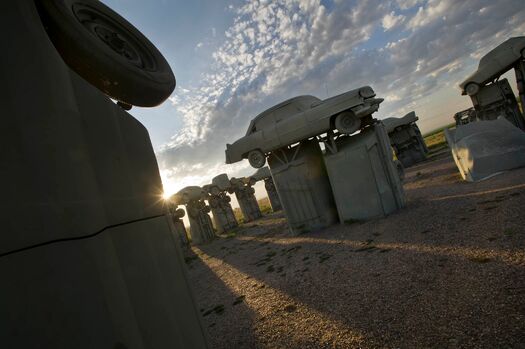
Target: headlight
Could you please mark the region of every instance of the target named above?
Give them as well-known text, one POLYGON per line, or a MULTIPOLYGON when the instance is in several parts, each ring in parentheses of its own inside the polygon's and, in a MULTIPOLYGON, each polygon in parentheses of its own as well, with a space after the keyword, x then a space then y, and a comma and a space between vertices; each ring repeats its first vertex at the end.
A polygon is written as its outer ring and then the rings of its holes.
POLYGON ((376 95, 374 91, 371 87, 367 86, 362 88, 359 91, 359 95, 363 98, 370 98, 375 96, 376 95))

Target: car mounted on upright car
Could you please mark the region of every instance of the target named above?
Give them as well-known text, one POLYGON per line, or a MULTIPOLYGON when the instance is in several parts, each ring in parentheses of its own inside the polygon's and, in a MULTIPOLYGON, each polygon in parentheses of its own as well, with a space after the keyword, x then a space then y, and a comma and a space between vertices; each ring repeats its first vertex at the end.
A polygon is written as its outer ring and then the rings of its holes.
POLYGON ((462 91, 462 95, 467 95, 472 96, 477 94, 483 86, 497 78, 503 73, 510 69, 520 60, 525 58, 525 36, 518 37, 514 37, 507 40, 489 52, 481 58, 477 70, 466 79, 459 85, 462 91))
POLYGON ((264 166, 266 159, 266 155, 275 150, 324 133, 334 130, 342 134, 352 134, 371 122, 371 114, 378 110, 383 98, 374 98, 376 94, 370 86, 365 86, 324 100, 309 95, 299 96, 285 101, 261 113, 252 120, 248 128, 246 135, 232 144, 227 144, 226 155, 226 163, 230 164, 247 158, 253 167, 260 168, 264 166))

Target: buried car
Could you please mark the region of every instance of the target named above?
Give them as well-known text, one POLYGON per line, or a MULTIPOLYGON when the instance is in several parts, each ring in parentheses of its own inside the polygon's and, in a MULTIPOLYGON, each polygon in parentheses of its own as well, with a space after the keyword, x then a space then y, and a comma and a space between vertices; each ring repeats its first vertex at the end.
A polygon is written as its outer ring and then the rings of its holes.
POLYGON ((378 110, 383 98, 374 98, 376 94, 371 87, 366 86, 323 100, 309 95, 299 96, 285 101, 261 113, 252 120, 248 128, 246 135, 232 144, 227 144, 226 155, 226 163, 230 164, 240 161, 246 157, 249 161, 251 166, 255 168, 262 168, 266 161, 266 155, 275 150, 324 133, 334 130, 342 134, 352 134, 368 124, 371 120, 371 114, 378 110))
POLYGON ((507 40, 483 56, 479 62, 478 69, 459 85, 462 91, 462 94, 472 96, 477 94, 481 87, 498 77, 514 66, 522 59, 525 59, 525 36, 521 36, 519 37, 514 37, 507 40))

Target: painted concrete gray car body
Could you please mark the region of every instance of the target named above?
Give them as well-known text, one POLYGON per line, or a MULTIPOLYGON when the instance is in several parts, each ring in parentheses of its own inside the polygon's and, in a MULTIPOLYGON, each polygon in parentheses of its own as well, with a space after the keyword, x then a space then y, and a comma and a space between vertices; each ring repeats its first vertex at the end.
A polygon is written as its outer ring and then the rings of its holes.
POLYGON ((323 155, 317 141, 304 141, 293 147, 281 149, 271 154, 267 160, 287 219, 290 231, 294 234, 299 234, 313 231, 327 227, 338 222, 337 212, 328 176, 323 160, 323 155))
POLYGON ((397 158, 402 164, 406 168, 425 160, 428 152, 428 150, 420 131, 416 123, 418 118, 413 111, 400 118, 387 118, 382 121, 389 136, 391 145, 397 158))
POLYGON ((2 279, 0 290, 0 337, 3 348, 124 348, 135 349, 158 348, 207 348, 206 339, 187 279, 181 250, 171 232, 161 199, 162 187, 155 157, 147 131, 140 123, 67 67, 48 38, 32 0, 1 1, 0 10, 3 46, 10 49, 1 58, 2 86, 0 96, 2 107, 2 126, 0 130, 0 156, 2 163, 0 174, 3 185, 0 206, 0 272, 2 279))
POLYGON ((266 166, 259 169, 250 177, 257 181, 263 180, 272 209, 273 212, 276 212, 282 210, 282 207, 279 196, 272 177, 270 169, 266 166))
POLYGON ((478 69, 459 85, 463 95, 468 94, 471 98, 474 107, 476 111, 476 117, 480 120, 492 120, 496 118, 500 115, 504 115, 507 119, 521 129, 525 131, 525 118, 517 106, 516 99, 506 79, 497 80, 506 72, 514 69, 519 99, 522 105, 525 105, 525 36, 511 38, 505 41, 493 49, 480 59, 478 69))
POLYGON ((375 92, 368 85, 324 100, 319 99, 313 96, 299 96, 285 101, 261 113, 252 120, 245 136, 231 144, 227 144, 226 159, 227 164, 238 162, 247 157, 248 151, 259 150, 266 155, 275 150, 318 135, 334 129, 333 117, 343 111, 350 110, 360 119, 367 117, 377 110, 383 99, 375 98, 375 92))
POLYGON ((340 137, 335 142, 334 147, 327 147, 324 156, 324 160, 341 223, 370 219, 387 215, 405 206, 405 196, 399 175, 392 156, 389 138, 382 123, 378 123, 373 126, 367 128, 357 135, 340 137))
POLYGON ((236 197, 240 207, 242 213, 244 218, 244 222, 249 222, 257 219, 263 217, 255 195, 255 191, 250 182, 243 178, 236 178, 232 177, 230 180, 231 185, 236 197))
POLYGON ((470 84, 476 84, 480 86, 486 85, 491 81, 500 76, 505 72, 513 68, 517 61, 523 58, 523 53, 525 49, 525 36, 511 38, 505 41, 490 51, 480 59, 480 60, 477 70, 464 80, 459 86, 464 94, 467 94, 467 86, 470 84))
POLYGON ((230 196, 225 192, 232 187, 226 174, 221 174, 220 176, 221 180, 217 183, 216 176, 214 179, 216 183, 221 185, 221 187, 215 184, 210 184, 203 186, 203 188, 207 195, 206 197, 212 213, 212 218, 215 228, 219 234, 224 233, 237 227, 238 223, 236 219, 232 208, 230 204, 231 200, 230 196), (223 182, 227 179, 227 185, 223 182))
POLYGON ((195 245, 204 244, 214 239, 215 237, 215 233, 212 221, 208 213, 210 212, 210 207, 203 201, 208 197, 204 189, 198 186, 188 186, 175 193, 169 200, 175 205, 185 205, 190 225, 190 229, 191 243, 195 245))
POLYGON ((503 116, 510 122, 520 129, 525 130, 525 120, 520 110, 515 96, 507 79, 502 79, 488 85, 482 86, 477 94, 470 96, 475 110, 475 119, 480 120, 494 120, 501 116, 503 116))
POLYGON ((170 220, 172 231, 176 239, 180 241, 181 246, 185 247, 189 245, 189 241, 188 234, 186 229, 182 218, 185 216, 185 212, 182 208, 178 208, 178 206, 170 202, 167 203, 168 217, 172 219, 170 220))
POLYGON ((451 149, 454 160, 464 180, 472 182, 485 179, 507 170, 525 166, 525 133, 513 125, 504 118, 501 117, 496 120, 488 121, 477 121, 459 126, 455 129, 446 129, 445 132, 446 139, 451 149))

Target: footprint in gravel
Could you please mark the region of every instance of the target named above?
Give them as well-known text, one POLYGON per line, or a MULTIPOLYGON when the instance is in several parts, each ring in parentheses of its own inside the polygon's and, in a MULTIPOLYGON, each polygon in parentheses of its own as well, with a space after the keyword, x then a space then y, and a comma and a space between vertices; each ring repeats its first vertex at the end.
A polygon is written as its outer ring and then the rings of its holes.
POLYGON ((483 208, 485 209, 483 210, 487 211, 497 208, 497 206, 488 206, 483 208))
POLYGON ((270 273, 275 271, 275 269, 273 265, 269 265, 271 266, 268 266, 266 271, 270 273))
POLYGON ((210 328, 215 326, 216 324, 217 323, 213 323, 209 325, 210 328))
POLYGON ((324 262, 333 256, 329 254, 323 254, 319 256, 319 263, 323 263, 324 262))
POLYGON ((422 234, 426 234, 430 232, 430 230, 425 230, 420 233, 422 234))
POLYGON ((440 258, 438 261, 438 262, 437 266, 442 267, 444 267, 447 261, 447 258, 440 258))
POLYGON ((242 296, 237 297, 233 303, 231 304, 234 306, 239 304, 243 302, 245 298, 245 295, 240 295, 242 296))
POLYGON ((224 305, 220 304, 213 308, 203 313, 203 317, 207 316, 214 312, 216 313, 214 314, 221 315, 223 312, 224 314, 225 307, 224 309, 224 305))
POLYGON ((354 252, 372 252, 376 250, 377 249, 376 247, 372 245, 368 245, 354 250, 354 252))
POLYGON ((305 261, 309 259, 309 258, 310 257, 306 256, 301 260, 305 261))
POLYGON ((469 256, 468 259, 474 262, 482 264, 487 263, 491 261, 491 258, 483 256, 469 256))
POLYGON ((515 196, 519 196, 521 194, 519 192, 515 192, 508 195, 512 196, 515 197, 515 196))
POLYGON ((297 309, 297 307, 295 305, 291 304, 284 306, 284 311, 285 311, 289 313, 295 312, 297 309))

